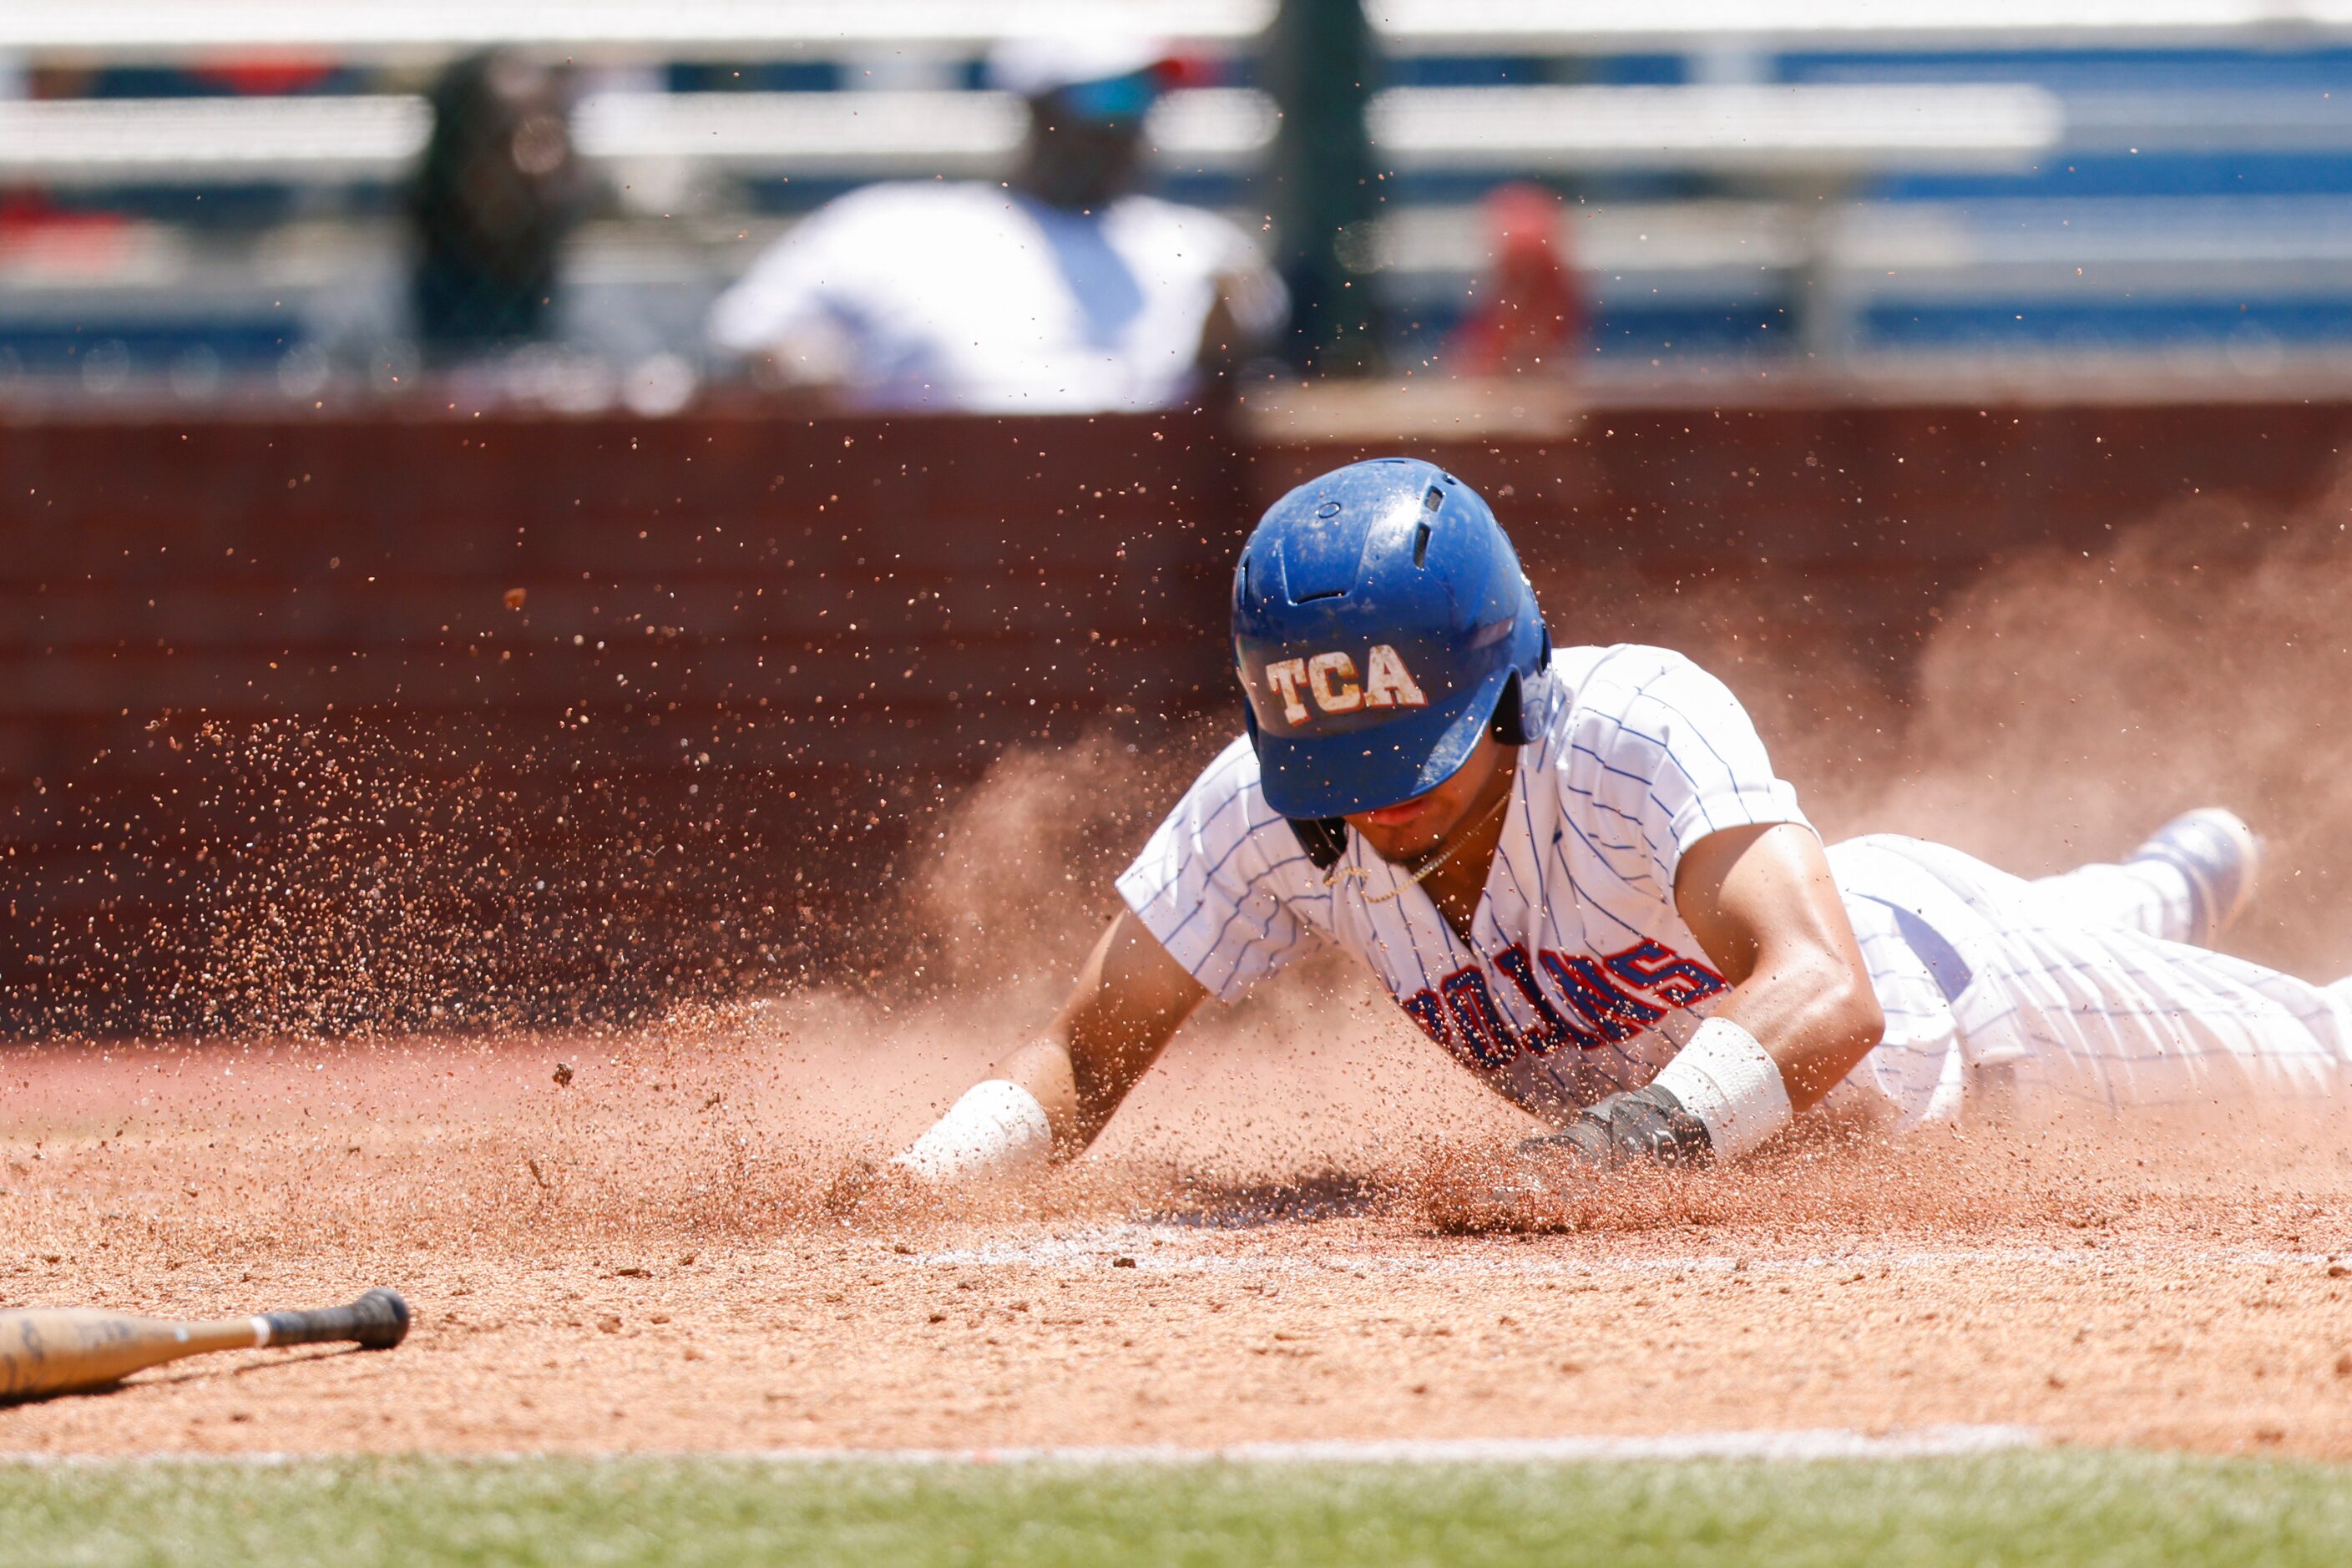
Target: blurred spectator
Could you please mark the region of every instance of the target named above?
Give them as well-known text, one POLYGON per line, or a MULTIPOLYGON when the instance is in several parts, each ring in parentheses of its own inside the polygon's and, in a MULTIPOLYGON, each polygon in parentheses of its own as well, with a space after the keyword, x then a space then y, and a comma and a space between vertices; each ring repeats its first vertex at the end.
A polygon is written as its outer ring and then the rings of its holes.
POLYGON ((1146 117, 1169 74, 1164 50, 1137 39, 1021 40, 999 47, 988 64, 992 84, 1026 99, 1030 123, 1018 163, 1007 183, 900 182, 874 185, 834 201, 781 240, 715 306, 709 329, 716 345, 795 383, 831 387, 856 406, 1033 413, 1165 408, 1203 395, 1279 330, 1286 310, 1283 288, 1246 234, 1222 216, 1131 193, 1146 117))
POLYGON ((1473 291, 1474 304, 1447 343, 1444 363, 1453 374, 1480 376, 1515 373, 1547 363, 1562 374, 1572 369, 1586 332, 1585 307, 1565 251, 1567 234, 1563 205, 1556 193, 1536 184, 1514 184, 1494 190, 1484 206, 1491 258, 1489 269, 1473 291))
POLYGON ((444 73, 432 91, 433 130, 408 201, 418 245, 413 292, 418 336, 429 358, 443 363, 546 336, 551 329, 559 249, 581 213, 588 186, 568 128, 569 86, 566 72, 519 55, 492 50, 460 59, 444 73))
POLYGON ((235 95, 259 96, 299 93, 324 89, 344 74, 332 60, 269 56, 247 59, 222 59, 189 68, 185 74, 190 83, 235 95))

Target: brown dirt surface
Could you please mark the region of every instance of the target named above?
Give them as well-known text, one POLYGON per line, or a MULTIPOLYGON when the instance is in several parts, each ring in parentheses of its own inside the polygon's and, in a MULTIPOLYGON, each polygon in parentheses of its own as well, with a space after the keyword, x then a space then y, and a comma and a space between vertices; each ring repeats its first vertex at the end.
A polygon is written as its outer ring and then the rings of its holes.
POLYGON ((405 1290, 419 1317, 409 1343, 388 1355, 320 1349, 215 1356, 143 1373, 117 1392, 0 1409, 0 1452, 647 1450, 1174 1444, 1292 1439, 1655 1434, 1832 1426, 1876 1432, 1955 1423, 2021 1424, 2063 1441, 2352 1455, 2352 1162, 2339 1126, 2118 1124, 2063 1140, 2047 1130, 1794 1148, 1738 1174, 1634 1184, 1590 1194, 1565 1232, 1450 1235, 1423 1197, 1433 1166, 1457 1176, 1510 1121, 1391 1020, 1324 994, 1325 1046, 1285 1052, 1287 1019, 1232 1017, 1178 1052, 1108 1149, 1037 1191, 895 1211, 828 1209, 822 1194, 848 1158, 918 1128, 974 1064, 952 1052, 908 1079, 872 1072, 941 1021, 807 1004, 708 1015, 623 1039, 38 1050, 8 1057, 0 1113, 0 1306, 83 1304, 185 1318, 331 1303, 376 1283, 405 1290), (867 1053, 833 1048, 858 1022, 867 1053))

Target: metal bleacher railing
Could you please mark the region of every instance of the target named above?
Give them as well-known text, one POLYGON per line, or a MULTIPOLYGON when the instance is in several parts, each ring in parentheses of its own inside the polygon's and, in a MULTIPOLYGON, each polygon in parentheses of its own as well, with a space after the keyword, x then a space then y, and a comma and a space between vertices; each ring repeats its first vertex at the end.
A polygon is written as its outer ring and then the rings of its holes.
MULTIPOLYGON (((1396 83, 1373 96, 1369 127, 1393 199, 1357 251, 1412 331, 1441 331, 1486 254, 1475 199, 1499 180, 1545 177, 1571 191, 1570 247, 1596 302, 1595 348, 1624 357, 1769 352, 1791 341, 1815 354, 2135 352, 2192 342, 2257 369, 2281 354, 2352 343, 2352 0, 1664 0, 1617 9, 1514 0, 1368 0, 1396 83)), ((384 81, 490 42, 532 47, 600 71, 572 116, 578 148, 628 195, 616 219, 590 226, 573 246, 574 298, 625 361, 656 342, 687 341, 709 294, 785 221, 830 192, 868 178, 982 174, 1001 167, 1022 131, 1018 104, 973 86, 972 62, 995 37, 1119 25, 1241 63, 1227 86, 1181 90, 1160 104, 1150 134, 1159 174, 1188 198, 1248 211, 1275 119, 1244 64, 1274 0, 345 0, 305 6, 282 0, 85 0, 79 5, 0 7, 0 56, 39 67, 175 67, 255 54, 365 66, 384 81), (649 67, 682 62, 821 64, 834 90, 666 91, 649 67)), ((93 202, 111 193, 290 191, 241 242, 163 221, 69 261, 0 243, 0 363, 97 332, 141 363, 181 353, 273 356, 383 339, 395 250, 380 195, 415 160, 430 127, 421 97, 345 89, 301 96, 0 100, 0 183, 93 202)))

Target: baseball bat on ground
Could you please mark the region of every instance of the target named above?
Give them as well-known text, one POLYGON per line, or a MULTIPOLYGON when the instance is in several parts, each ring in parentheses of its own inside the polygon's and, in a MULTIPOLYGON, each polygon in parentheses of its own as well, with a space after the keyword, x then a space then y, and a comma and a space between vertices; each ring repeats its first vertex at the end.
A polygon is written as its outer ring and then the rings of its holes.
POLYGON ((103 1387, 139 1371, 196 1354, 235 1349, 347 1342, 370 1349, 390 1349, 402 1342, 410 1325, 410 1310, 400 1294, 379 1287, 345 1306, 306 1311, 289 1311, 211 1321, 183 1322, 88 1309, 0 1310, 0 1402, 103 1387))

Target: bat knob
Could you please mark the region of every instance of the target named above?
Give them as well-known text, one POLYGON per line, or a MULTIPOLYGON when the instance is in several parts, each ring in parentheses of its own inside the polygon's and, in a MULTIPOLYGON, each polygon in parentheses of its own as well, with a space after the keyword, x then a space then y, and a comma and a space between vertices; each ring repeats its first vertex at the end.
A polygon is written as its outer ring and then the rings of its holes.
POLYGON ((352 1304, 352 1337, 362 1348, 373 1350, 391 1349, 403 1342, 411 1325, 411 1311, 402 1295, 387 1287, 369 1289, 352 1304))

